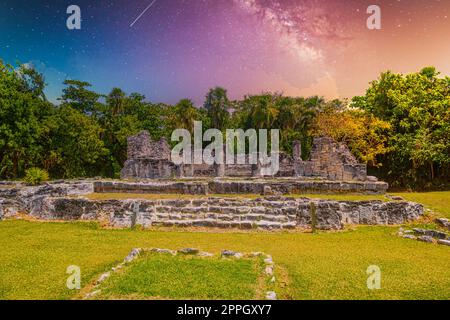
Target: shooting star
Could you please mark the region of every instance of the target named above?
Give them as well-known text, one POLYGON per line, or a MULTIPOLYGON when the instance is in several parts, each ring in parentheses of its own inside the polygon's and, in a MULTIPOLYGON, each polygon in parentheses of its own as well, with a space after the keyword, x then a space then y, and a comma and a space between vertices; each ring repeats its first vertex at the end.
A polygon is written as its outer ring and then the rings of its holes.
POLYGON ((130 28, 133 27, 133 26, 145 13, 156 1, 157 0, 153 0, 140 14, 130 25, 130 28))

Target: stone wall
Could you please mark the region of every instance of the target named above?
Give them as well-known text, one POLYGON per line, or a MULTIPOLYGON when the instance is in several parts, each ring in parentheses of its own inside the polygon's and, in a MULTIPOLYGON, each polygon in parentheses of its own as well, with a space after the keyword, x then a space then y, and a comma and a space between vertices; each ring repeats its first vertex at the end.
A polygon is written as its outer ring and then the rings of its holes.
POLYGON ((345 224, 362 224, 375 225, 400 224, 419 218, 423 213, 423 207, 419 204, 407 202, 357 201, 352 202, 282 197, 276 196, 257 199, 229 198, 212 197, 208 198, 161 200, 89 200, 81 198, 46 198, 42 203, 40 210, 33 211, 32 215, 42 219, 73 220, 101 220, 113 227, 133 227, 137 225, 147 228, 154 226, 207 227, 251 229, 255 228, 270 229, 283 229, 306 228, 311 227, 312 221, 316 221, 315 228, 325 230, 333 230, 342 229, 345 224))
POLYGON ((121 178, 124 179, 136 178, 137 177, 145 179, 166 179, 174 177, 176 168, 174 164, 168 160, 160 159, 143 158, 141 159, 127 159, 121 171, 121 178))
POLYGON ((137 182, 115 181, 100 181, 94 182, 94 188, 95 192, 145 193, 196 194, 266 194, 268 190, 275 194, 328 193, 355 193, 384 194, 387 190, 389 184, 382 182, 338 181, 304 180, 300 180, 288 178, 282 178, 277 180, 262 179, 248 180, 213 179, 194 181, 161 181, 137 182))
POLYGON ((0 219, 13 216, 20 212, 25 213, 29 213, 33 211, 39 211, 42 206, 42 202, 49 197, 58 197, 84 195, 94 192, 93 181, 55 181, 55 182, 38 186, 29 186, 19 183, 5 187, 6 186, 0 186, 0 219))
POLYGON ((149 132, 145 130, 136 135, 129 137, 127 141, 127 159, 121 172, 121 177, 125 179, 138 177, 150 179, 167 178, 173 177, 175 174, 175 165, 170 161, 171 157, 171 149, 166 139, 162 138, 158 141, 153 141, 150 136, 149 132))
POLYGON ((158 226, 196 226, 228 228, 244 228, 285 229, 311 227, 312 221, 316 221, 316 229, 340 229, 346 224, 397 224, 416 219, 422 215, 423 207, 419 204, 407 202, 357 201, 337 201, 277 196, 268 196, 256 199, 248 199, 236 197, 194 197, 190 199, 144 200, 91 200, 79 197, 94 192, 117 192, 198 194, 219 193, 254 193, 260 191, 265 194, 269 187, 271 192, 281 192, 286 193, 294 188, 305 188, 304 183, 309 183, 308 188, 322 188, 329 191, 334 187, 338 188, 356 186, 363 188, 368 182, 354 182, 350 183, 340 182, 304 181, 288 181, 240 181, 212 180, 202 181, 134 183, 118 181, 89 181, 61 182, 32 187, 23 185, 0 187, 0 219, 12 216, 20 212, 42 219, 53 220, 100 220, 113 227, 131 227, 135 225, 141 225, 145 227, 158 226), (311 219, 314 211, 316 219, 311 219))
POLYGON ((17 214, 21 210, 21 206, 19 202, 14 200, 8 199, 1 199, 0 197, 0 220, 4 219, 5 218, 11 217, 17 214))
POLYGON ((170 160, 171 156, 171 150, 169 145, 166 139, 162 138, 158 141, 153 141, 148 131, 144 130, 134 136, 128 137, 127 142, 127 158, 130 159, 159 159, 170 160))
MULTIPOLYGON (((247 157, 246 164, 237 164, 215 165, 197 164, 176 166, 171 161, 171 150, 166 140, 162 139, 158 142, 154 142, 147 131, 142 131, 137 135, 128 138, 128 159, 125 163, 121 173, 122 179, 137 178, 155 179, 175 177, 262 177, 261 164, 250 164, 247 157)), ((280 151, 279 158, 279 170, 275 177, 318 177, 329 180, 338 181, 368 181, 366 165, 358 163, 345 144, 335 142, 330 138, 326 137, 314 138, 310 159, 303 162, 301 155, 301 144, 296 140, 293 145, 293 155, 288 155, 280 151)), ((372 176, 370 180, 376 180, 372 176)))
POLYGON ((94 184, 94 192, 99 193, 118 193, 161 194, 181 194, 204 195, 208 194, 208 182, 178 182, 174 181, 168 182, 147 182, 143 183, 139 182, 134 183, 121 181, 96 181, 94 184))
MULTIPOLYGON (((313 177, 322 177, 329 180, 352 181, 352 180, 363 181, 367 180, 367 169, 365 164, 359 164, 356 159, 351 153, 345 144, 335 142, 330 138, 326 137, 314 138, 314 140, 309 161, 302 161, 300 155, 293 156, 297 159, 301 159, 295 163, 295 171, 298 176, 313 177)), ((297 145, 293 151, 300 152, 301 148, 297 145)))

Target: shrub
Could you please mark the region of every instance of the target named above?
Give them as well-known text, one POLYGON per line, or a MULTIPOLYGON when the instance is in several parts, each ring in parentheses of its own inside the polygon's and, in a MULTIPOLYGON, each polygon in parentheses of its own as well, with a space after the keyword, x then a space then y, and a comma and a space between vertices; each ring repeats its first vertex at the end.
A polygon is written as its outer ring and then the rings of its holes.
POLYGON ((31 168, 26 170, 25 181, 27 183, 31 185, 36 185, 40 184, 45 181, 49 180, 49 175, 47 171, 43 169, 37 168, 31 168))

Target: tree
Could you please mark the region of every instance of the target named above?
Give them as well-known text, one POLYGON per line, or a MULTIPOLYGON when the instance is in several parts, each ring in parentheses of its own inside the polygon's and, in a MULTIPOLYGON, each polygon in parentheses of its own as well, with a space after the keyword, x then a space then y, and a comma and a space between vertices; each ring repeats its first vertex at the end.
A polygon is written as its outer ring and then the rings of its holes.
POLYGON ((314 135, 319 136, 328 136, 339 142, 347 144, 354 155, 362 162, 374 167, 383 165, 377 161, 377 157, 388 152, 387 141, 389 131, 391 127, 389 123, 379 119, 361 110, 347 109, 344 107, 331 107, 319 112, 315 120, 314 135))
POLYGON ((128 97, 125 92, 118 88, 113 88, 110 93, 106 96, 105 103, 102 107, 101 115, 97 118, 103 130, 101 136, 103 142, 108 152, 99 162, 100 166, 98 170, 104 175, 111 177, 119 177, 120 170, 127 158, 127 137, 135 134, 143 128, 137 116, 140 105, 143 103, 144 96, 133 94, 128 97))
POLYGON ((239 102, 232 120, 236 125, 246 129, 252 128, 259 129, 279 129, 281 138, 280 145, 282 150, 289 153, 292 153, 292 144, 294 140, 300 140, 302 143, 302 154, 308 155, 312 142, 310 131, 317 111, 324 103, 323 99, 319 97, 304 98, 300 97, 296 98, 283 96, 279 94, 266 93, 261 95, 247 96, 243 100, 239 102))
POLYGON ((23 176, 26 168, 35 166, 39 166, 45 156, 45 151, 42 136, 46 133, 47 129, 44 123, 46 118, 50 116, 52 112, 52 105, 46 101, 43 93, 44 85, 43 76, 26 66, 21 66, 16 70, 10 65, 5 65, 0 59, 0 176, 3 178, 17 178, 23 176))
POLYGON ((44 91, 45 85, 45 81, 43 75, 36 71, 32 66, 24 65, 20 65, 17 71, 17 73, 21 81, 22 87, 21 91, 30 93, 37 98, 46 101, 46 97, 44 91))
POLYGON ((96 162, 108 153, 100 136, 103 130, 91 117, 69 106, 61 106, 52 117, 48 119, 47 124, 50 129, 45 138, 49 142, 50 156, 52 160, 47 170, 51 173, 51 176, 70 178, 97 175, 96 162))
POLYGON ((194 125, 194 121, 201 121, 200 111, 196 108, 195 108, 192 101, 188 99, 181 99, 172 109, 171 118, 174 129, 186 129, 193 133, 194 125))
POLYGON ((126 105, 126 94, 119 88, 113 88, 111 92, 107 95, 106 99, 106 103, 109 107, 110 113, 113 116, 123 113, 126 105))
POLYGON ((154 139, 158 139, 164 136, 165 137, 169 138, 171 134, 172 130, 170 125, 170 121, 172 116, 172 111, 173 107, 165 104, 139 103, 136 112, 141 128, 147 130, 154 139))
POLYGON ((258 129, 269 129, 274 128, 275 122, 279 113, 279 109, 277 105, 277 100, 280 95, 267 93, 262 95, 246 96, 243 101, 240 102, 240 110, 244 113, 244 117, 242 118, 245 129, 251 128, 258 129))
POLYGON ((101 108, 98 101, 102 95, 88 89, 91 85, 90 83, 82 81, 76 80, 65 80, 64 83, 67 87, 63 89, 63 94, 60 99, 63 105, 68 105, 77 110, 84 113, 96 115, 101 108))
POLYGON ((279 106, 279 112, 275 126, 281 129, 281 145, 283 150, 289 153, 292 153, 292 145, 294 140, 298 140, 301 141, 302 151, 302 155, 308 156, 312 143, 311 130, 317 113, 325 102, 321 97, 314 96, 309 98, 297 97, 299 98, 285 97, 280 97, 277 103, 279 106))
POLYGON ((203 106, 207 111, 208 116, 211 120, 211 126, 222 131, 222 130, 226 129, 229 119, 229 111, 231 104, 227 96, 227 92, 224 88, 216 87, 217 88, 210 89, 207 95, 203 106))
POLYGON ((372 82, 365 95, 353 99, 353 106, 365 110, 377 117, 390 123, 392 127, 392 135, 387 139, 390 150, 382 160, 386 169, 384 173, 390 177, 395 184, 414 186, 440 182, 447 183, 450 171, 450 78, 446 77, 442 78, 434 67, 427 67, 416 73, 405 75, 388 72, 382 73, 378 80, 372 82), (439 181, 434 182, 437 176, 439 181))

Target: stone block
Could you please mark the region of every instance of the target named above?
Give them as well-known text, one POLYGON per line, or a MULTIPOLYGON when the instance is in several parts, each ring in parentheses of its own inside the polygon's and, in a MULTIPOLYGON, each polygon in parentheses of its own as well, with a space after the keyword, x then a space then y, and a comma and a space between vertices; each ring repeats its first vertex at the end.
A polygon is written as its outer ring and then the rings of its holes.
POLYGON ((433 242, 433 238, 429 236, 421 236, 417 237, 417 240, 424 242, 431 243, 433 242))
POLYGON ((244 229, 252 229, 254 225, 254 222, 253 221, 245 220, 244 221, 240 221, 239 224, 239 228, 244 229))
POLYGON ((438 218, 437 217, 436 222, 443 227, 448 229, 449 231, 450 229, 450 220, 445 218, 438 218))
POLYGON ((450 240, 439 239, 437 242, 439 244, 450 246, 450 240))
POLYGON ((443 232, 436 230, 424 229, 418 228, 414 228, 413 230, 415 234, 420 235, 428 236, 433 238, 440 239, 445 239, 447 238, 447 234, 443 232))
POLYGON ((187 255, 197 255, 199 253, 199 249, 193 248, 183 248, 185 249, 178 250, 178 254, 179 253, 187 255))

